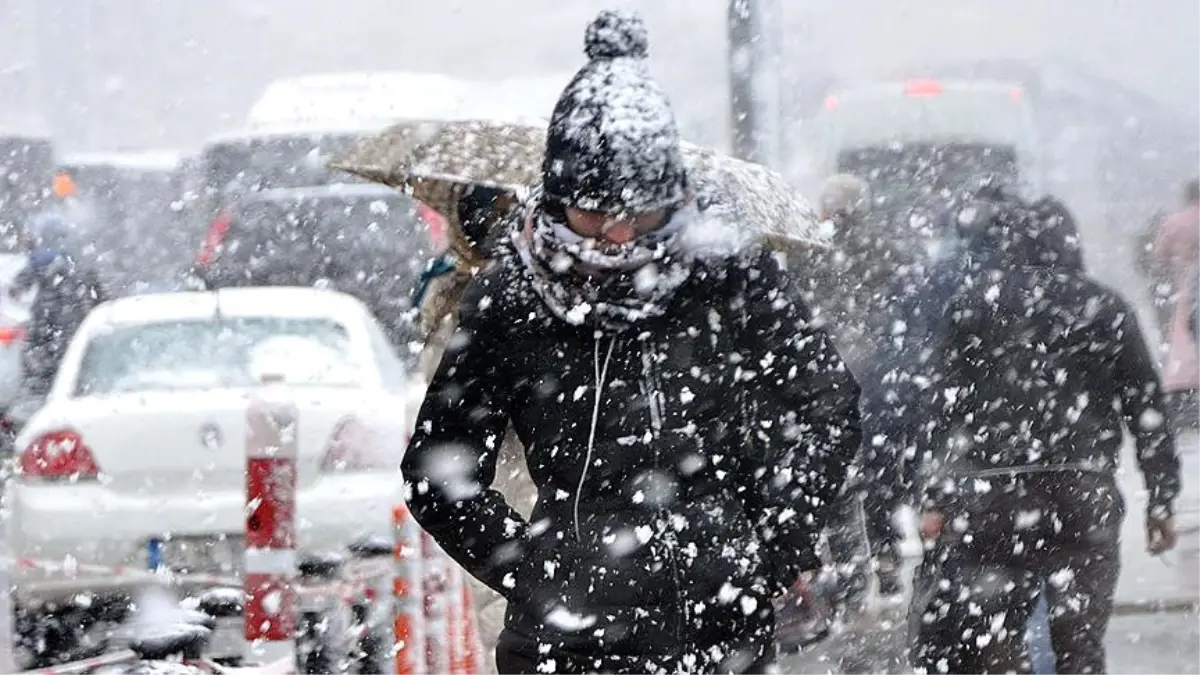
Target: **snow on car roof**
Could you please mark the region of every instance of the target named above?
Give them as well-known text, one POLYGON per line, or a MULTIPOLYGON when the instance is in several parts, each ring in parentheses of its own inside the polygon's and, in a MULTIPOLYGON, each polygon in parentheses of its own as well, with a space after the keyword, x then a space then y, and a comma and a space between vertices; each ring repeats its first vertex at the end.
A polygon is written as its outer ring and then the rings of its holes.
POLYGON ((305 287, 258 287, 225 289, 214 292, 187 292, 155 293, 126 297, 107 302, 94 310, 87 323, 93 326, 138 324, 168 321, 213 318, 219 312, 221 316, 233 317, 329 318, 344 324, 356 321, 369 314, 363 303, 348 295, 330 290, 305 287))
POLYGON ((252 124, 285 122, 297 120, 324 120, 342 117, 392 119, 446 115, 459 108, 465 95, 461 82, 445 74, 404 71, 377 71, 316 74, 282 79, 270 84, 250 111, 248 122, 252 124))
POLYGON ((455 77, 440 73, 405 71, 376 71, 318 74, 278 80, 268 86, 247 117, 247 128, 253 130, 300 125, 362 125, 373 128, 405 120, 435 119, 440 120, 487 118, 515 122, 547 122, 562 89, 573 75, 569 73, 519 75, 492 80, 475 80, 455 77))

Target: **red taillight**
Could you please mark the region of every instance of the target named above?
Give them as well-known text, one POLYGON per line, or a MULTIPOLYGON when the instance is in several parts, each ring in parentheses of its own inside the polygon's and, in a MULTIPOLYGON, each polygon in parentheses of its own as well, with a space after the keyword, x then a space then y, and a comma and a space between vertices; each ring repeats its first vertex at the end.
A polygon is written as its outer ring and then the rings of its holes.
POLYGON ((25 341, 27 334, 26 329, 22 326, 11 326, 7 327, 0 327, 0 345, 6 346, 25 341))
POLYGON ((232 224, 232 214, 223 209, 212 222, 196 260, 196 264, 200 267, 207 267, 215 261, 219 249, 232 224))
POLYGON ((825 97, 824 102, 825 108, 831 110, 837 107, 838 103, 838 96, 831 94, 825 97))
POLYGON ((27 479, 31 478, 54 482, 71 482, 83 480, 95 480, 99 474, 99 468, 92 453, 78 432, 68 429, 63 429, 44 433, 36 439, 25 449, 20 458, 20 471, 23 478, 27 479))
POLYGON ((1010 98, 1014 101, 1020 101, 1023 97, 1024 93, 1022 87, 1012 87, 1009 92, 1010 98))
POLYGON ((375 433, 365 425, 353 417, 347 417, 339 422, 332 434, 330 444, 322 461, 321 470, 326 473, 337 473, 373 470, 385 468, 388 464, 386 454, 375 433))
POLYGON ((447 230, 448 226, 445 218, 433 208, 423 203, 417 202, 417 215, 426 225, 433 252, 439 254, 445 251, 448 244, 447 237, 447 230))
POLYGON ((905 93, 909 96, 936 96, 943 93, 943 88, 941 82, 934 80, 918 80, 908 80, 905 84, 905 93))

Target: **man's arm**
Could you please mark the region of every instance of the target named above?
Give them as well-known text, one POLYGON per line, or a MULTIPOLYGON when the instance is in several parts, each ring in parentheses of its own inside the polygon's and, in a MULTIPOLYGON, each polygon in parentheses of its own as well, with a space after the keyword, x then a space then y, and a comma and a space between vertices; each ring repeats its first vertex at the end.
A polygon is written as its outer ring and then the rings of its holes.
POLYGON ((1148 516, 1165 520, 1173 515, 1172 505, 1180 490, 1180 465, 1162 393, 1161 383, 1133 310, 1122 302, 1115 323, 1119 336, 1115 367, 1116 384, 1125 424, 1135 440, 1137 461, 1149 493, 1148 516))
POLYGON ((508 578, 518 565, 529 524, 504 500, 501 493, 491 488, 509 418, 510 382, 504 375, 505 353, 514 346, 507 342, 504 318, 498 311, 502 289, 494 286, 496 275, 483 274, 472 282, 462 299, 460 324, 449 342, 420 410, 413 437, 402 463, 408 503, 416 520, 458 564, 491 588, 506 597, 515 580, 508 578))
POLYGON ((17 297, 24 294, 37 283, 37 278, 36 274, 30 265, 25 265, 14 277, 10 284, 8 292, 10 296, 17 297))
POLYGON ((859 387, 825 333, 811 324, 809 313, 787 276, 773 256, 765 252, 748 268, 742 334, 739 341, 740 367, 750 448, 742 478, 745 509, 754 521, 764 544, 772 583, 779 589, 790 587, 803 571, 820 567, 815 551, 816 541, 827 520, 830 505, 841 490, 848 466, 859 450, 861 434, 858 404, 859 387))

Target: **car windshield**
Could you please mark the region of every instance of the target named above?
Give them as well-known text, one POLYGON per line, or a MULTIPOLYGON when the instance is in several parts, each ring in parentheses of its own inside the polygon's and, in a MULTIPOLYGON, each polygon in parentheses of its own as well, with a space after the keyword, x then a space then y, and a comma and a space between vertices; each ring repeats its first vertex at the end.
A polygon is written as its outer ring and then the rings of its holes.
POLYGON ((236 317, 211 320, 185 320, 114 326, 93 336, 87 346, 74 387, 74 397, 153 391, 177 391, 253 387, 266 375, 278 374, 289 384, 346 387, 359 386, 362 378, 361 366, 349 355, 349 339, 344 326, 332 320, 313 318, 236 317))

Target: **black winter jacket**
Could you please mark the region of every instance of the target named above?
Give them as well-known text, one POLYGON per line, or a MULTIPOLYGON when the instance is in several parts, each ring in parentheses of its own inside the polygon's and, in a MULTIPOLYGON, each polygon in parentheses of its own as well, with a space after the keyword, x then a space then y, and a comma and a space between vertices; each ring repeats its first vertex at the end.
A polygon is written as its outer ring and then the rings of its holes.
POLYGON ((1132 308, 1119 295, 1071 266, 1030 265, 1008 257, 989 260, 980 265, 950 302, 932 354, 929 418, 934 420, 925 506, 950 509, 969 497, 973 477, 1003 473, 1009 469, 1083 471, 1111 476, 1116 467, 1125 428, 1136 440, 1138 464, 1145 477, 1151 510, 1168 511, 1180 488, 1179 464, 1162 399, 1160 381, 1132 308))
POLYGON ((26 268, 14 278, 13 289, 20 292, 36 284, 37 292, 31 308, 28 338, 22 353, 23 387, 25 395, 41 396, 47 393, 52 385, 62 358, 73 336, 92 309, 106 300, 107 295, 95 271, 69 257, 63 257, 42 270, 26 268))
POLYGON ((568 671, 651 672, 660 670, 741 671, 773 650, 772 596, 817 565, 814 542, 859 444, 858 387, 824 333, 809 324, 807 309, 795 300, 777 260, 768 252, 740 259, 698 260, 688 281, 675 292, 665 315, 615 335, 553 319, 536 295, 509 243, 503 243, 494 262, 473 281, 462 303, 461 321, 428 391, 403 465, 412 513, 449 555, 510 602, 499 650, 521 662, 568 671), (489 486, 494 480, 498 450, 510 419, 524 447, 539 500, 527 523, 489 486))

